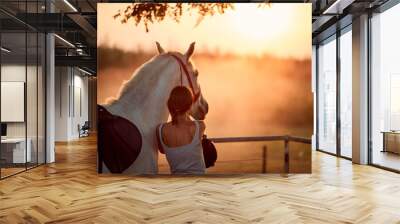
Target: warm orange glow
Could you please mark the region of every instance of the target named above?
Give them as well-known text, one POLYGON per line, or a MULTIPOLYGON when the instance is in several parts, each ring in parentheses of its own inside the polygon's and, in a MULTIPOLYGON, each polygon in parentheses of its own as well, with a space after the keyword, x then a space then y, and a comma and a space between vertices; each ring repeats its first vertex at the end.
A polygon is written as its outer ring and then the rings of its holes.
POLYGON ((282 7, 275 5, 273 9, 272 6, 265 8, 260 8, 255 4, 243 4, 236 7, 235 11, 228 13, 233 22, 231 24, 234 30, 242 36, 250 41, 257 41, 257 42, 271 40, 281 37, 290 31, 291 27, 292 14, 294 10, 292 8, 286 9, 282 7))
MULTIPOLYGON (((199 72, 197 81, 201 86, 201 91, 209 106, 209 112, 205 120, 207 128, 205 133, 211 137, 279 135, 311 136, 313 128, 313 99, 311 88, 311 4, 272 4, 268 7, 259 8, 257 3, 235 4, 235 10, 228 10, 224 14, 207 17, 195 28, 198 18, 196 13, 184 13, 179 24, 166 17, 164 21, 149 25, 150 32, 146 33, 143 24, 137 27, 132 20, 123 25, 112 17, 120 9, 125 9, 126 4, 108 4, 99 3, 98 8, 98 74, 97 91, 98 103, 105 103, 107 98, 117 96, 123 81, 131 79, 135 70, 158 53, 156 49, 155 41, 160 42, 163 48, 169 51, 185 52, 191 42, 196 41, 195 51, 192 59, 199 72)), ((258 143, 235 143, 218 145, 218 161, 224 161, 224 168, 222 172, 259 172, 262 147, 268 146, 268 159, 281 161, 283 154, 282 143, 256 142, 258 143), (245 160, 245 163, 237 163, 238 160, 245 160)), ((159 164, 166 164, 165 157, 161 157, 159 164)), ((289 147, 300 147, 295 145, 289 147)))
POLYGON ((124 9, 128 4, 112 4, 98 4, 98 44, 110 47, 115 47, 125 50, 132 51, 143 50, 149 52, 155 52, 154 42, 159 41, 165 49, 171 50, 184 51, 191 42, 196 41, 196 52, 215 52, 258 55, 269 54, 281 57, 308 58, 311 52, 310 44, 311 36, 311 4, 271 4, 267 7, 259 8, 257 3, 235 4, 235 9, 226 11, 225 14, 207 17, 196 27, 197 13, 186 13, 182 16, 180 24, 168 18, 161 22, 150 25, 150 32, 146 34, 143 24, 137 27, 132 20, 125 24, 121 24, 119 20, 112 19, 117 10, 124 9))

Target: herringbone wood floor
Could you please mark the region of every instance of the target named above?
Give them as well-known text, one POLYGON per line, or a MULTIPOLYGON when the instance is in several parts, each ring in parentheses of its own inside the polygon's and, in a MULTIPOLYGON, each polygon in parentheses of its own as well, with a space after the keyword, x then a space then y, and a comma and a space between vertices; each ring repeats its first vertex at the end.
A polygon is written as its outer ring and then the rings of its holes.
POLYGON ((353 165, 348 161, 317 152, 313 153, 313 174, 297 174, 288 176, 255 174, 220 176, 216 175, 200 177, 174 177, 168 176, 146 177, 110 176, 97 174, 95 166, 96 159, 95 138, 86 139, 68 144, 58 144, 57 149, 57 163, 43 166, 4 180, 0 182, 0 223, 374 223, 400 223, 400 175, 368 166, 353 165))

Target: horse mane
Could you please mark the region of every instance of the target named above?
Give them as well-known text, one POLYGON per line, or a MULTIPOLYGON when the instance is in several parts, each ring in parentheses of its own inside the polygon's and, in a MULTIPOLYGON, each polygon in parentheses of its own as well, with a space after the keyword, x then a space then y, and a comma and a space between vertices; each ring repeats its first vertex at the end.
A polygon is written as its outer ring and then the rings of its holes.
POLYGON ((173 59, 170 57, 165 57, 168 55, 164 52, 163 54, 157 55, 151 58, 151 59, 140 66, 135 70, 129 80, 125 80, 121 85, 117 97, 111 97, 106 99, 106 104, 110 104, 114 103, 119 100, 129 92, 132 92, 132 88, 134 88, 134 92, 140 92, 145 90, 149 88, 149 86, 153 86, 158 80, 157 76, 161 74, 165 68, 173 59))

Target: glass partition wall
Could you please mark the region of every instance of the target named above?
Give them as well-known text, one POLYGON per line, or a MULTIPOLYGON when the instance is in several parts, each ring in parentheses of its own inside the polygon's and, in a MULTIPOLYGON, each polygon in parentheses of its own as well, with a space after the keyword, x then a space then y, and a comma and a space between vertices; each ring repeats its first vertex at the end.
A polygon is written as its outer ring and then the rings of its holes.
MULTIPOLYGON (((45 40, 45 35, 26 24, 17 21, 10 15, 0 12, 0 19, 3 21, 7 20, 15 23, 11 30, 4 22, 0 22, 0 39, 1 55, 0 60, 1 102, 0 109, 1 133, 0 156, 0 179, 4 178, 37 166, 41 164, 45 163, 45 40)), ((35 10, 39 10, 38 1, 29 2, 27 5, 25 1, 20 1, 17 6, 25 12, 35 12, 35 10)))
POLYGON ((27 144, 27 134, 25 102, 27 69, 26 64, 27 53, 26 50, 26 32, 16 32, 14 33, 1 33, 1 40, 2 51, 1 62, 1 108, 1 123, 2 129, 1 146, 1 159, 2 163, 1 170, 2 177, 8 176, 25 170, 30 160, 31 155, 30 147, 30 143, 27 144))

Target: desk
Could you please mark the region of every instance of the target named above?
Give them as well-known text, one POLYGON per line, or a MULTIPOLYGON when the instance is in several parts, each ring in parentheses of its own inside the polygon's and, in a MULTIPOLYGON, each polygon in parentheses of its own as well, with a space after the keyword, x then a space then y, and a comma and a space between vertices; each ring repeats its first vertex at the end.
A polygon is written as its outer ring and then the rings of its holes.
POLYGON ((400 132, 384 131, 383 133, 382 131, 383 137, 383 148, 382 152, 390 152, 398 154, 400 154, 400 132))
POLYGON ((2 159, 4 159, 6 163, 22 163, 31 162, 31 148, 32 142, 30 138, 24 139, 26 138, 7 138, 5 139, 1 139, 1 155, 2 159), (26 142, 28 143, 25 152, 25 148, 26 142))

